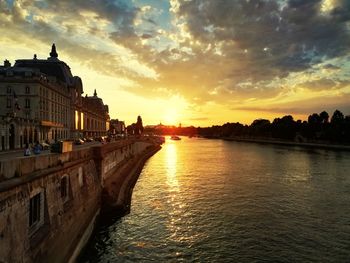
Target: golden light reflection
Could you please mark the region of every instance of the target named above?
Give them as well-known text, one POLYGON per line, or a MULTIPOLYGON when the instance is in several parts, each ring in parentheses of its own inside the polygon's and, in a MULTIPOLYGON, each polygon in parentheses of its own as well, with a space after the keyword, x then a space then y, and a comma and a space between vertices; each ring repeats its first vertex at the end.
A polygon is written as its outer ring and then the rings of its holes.
POLYGON ((168 191, 166 202, 168 215, 167 228, 169 232, 169 237, 173 242, 193 244, 199 238, 201 234, 196 232, 193 228, 192 223, 192 218, 191 214, 188 210, 188 206, 183 195, 184 190, 182 186, 183 181, 181 179, 183 175, 182 166, 181 167, 182 152, 178 141, 172 141, 169 139, 164 146, 165 153, 166 173, 166 183, 168 187, 167 191, 168 191))
POLYGON ((165 156, 167 176, 167 182, 169 194, 167 199, 167 203, 169 208, 169 221, 167 226, 171 234, 171 238, 174 240, 178 240, 179 236, 178 238, 180 228, 179 224, 181 223, 182 217, 182 213, 180 207, 181 202, 181 198, 178 194, 180 189, 179 188, 179 183, 177 177, 177 151, 175 142, 171 141, 167 141, 166 148, 166 152, 165 156))
POLYGON ((174 189, 177 193, 179 190, 179 184, 177 178, 177 152, 175 143, 171 141, 168 141, 166 147, 166 156, 165 154, 166 161, 167 183, 170 187, 172 192, 174 189))

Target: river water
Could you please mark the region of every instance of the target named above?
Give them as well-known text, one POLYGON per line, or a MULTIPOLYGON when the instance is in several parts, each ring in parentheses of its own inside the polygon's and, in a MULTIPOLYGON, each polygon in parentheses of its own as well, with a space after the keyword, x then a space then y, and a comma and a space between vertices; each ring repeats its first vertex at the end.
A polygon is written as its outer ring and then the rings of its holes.
POLYGON ((192 138, 182 138, 181 142, 167 140, 162 149, 148 160, 134 189, 130 214, 122 218, 113 220, 108 223, 101 223, 80 262, 273 262, 350 262, 350 153, 333 151, 238 142, 192 138))

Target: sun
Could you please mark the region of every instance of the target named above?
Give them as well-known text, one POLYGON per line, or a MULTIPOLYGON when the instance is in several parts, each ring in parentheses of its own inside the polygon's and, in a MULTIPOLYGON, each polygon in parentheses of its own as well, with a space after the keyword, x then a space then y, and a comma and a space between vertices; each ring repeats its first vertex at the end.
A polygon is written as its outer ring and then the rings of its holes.
POLYGON ((171 108, 173 109, 167 109, 164 114, 163 116, 163 120, 165 125, 177 125, 177 124, 179 120, 179 115, 177 111, 178 110, 171 108))

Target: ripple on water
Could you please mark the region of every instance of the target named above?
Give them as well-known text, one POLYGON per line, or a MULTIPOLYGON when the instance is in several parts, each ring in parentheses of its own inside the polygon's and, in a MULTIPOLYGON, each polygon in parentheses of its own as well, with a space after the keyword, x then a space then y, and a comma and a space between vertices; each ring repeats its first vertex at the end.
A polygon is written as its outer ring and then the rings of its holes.
POLYGON ((311 151, 303 148, 228 142, 216 140, 193 139, 183 138, 182 141, 168 141, 160 151, 148 161, 134 190, 130 214, 110 225, 101 225, 86 252, 81 258, 80 262, 143 262, 148 261, 167 262, 347 262, 350 257, 350 178, 347 173, 350 169, 350 153, 321 150, 311 151))

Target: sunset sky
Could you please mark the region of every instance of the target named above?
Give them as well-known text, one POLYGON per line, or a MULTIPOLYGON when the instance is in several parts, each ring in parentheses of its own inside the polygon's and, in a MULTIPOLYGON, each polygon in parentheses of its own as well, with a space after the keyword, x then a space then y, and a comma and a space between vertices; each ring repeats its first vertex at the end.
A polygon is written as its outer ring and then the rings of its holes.
POLYGON ((304 119, 311 113, 326 110, 331 114, 338 108, 346 115, 350 114, 350 0, 167 0, 24 0, 18 1, 0 0, 0 60, 9 59, 13 64, 15 59, 32 58, 34 53, 43 60, 48 57, 52 42, 56 44, 59 59, 64 61, 71 67, 72 73, 82 78, 85 94, 92 95, 94 89, 109 107, 111 117, 123 120, 128 124, 136 121, 137 115, 141 115, 145 124, 176 124, 202 126, 232 122, 250 123, 257 118, 273 119, 288 114, 304 119))

